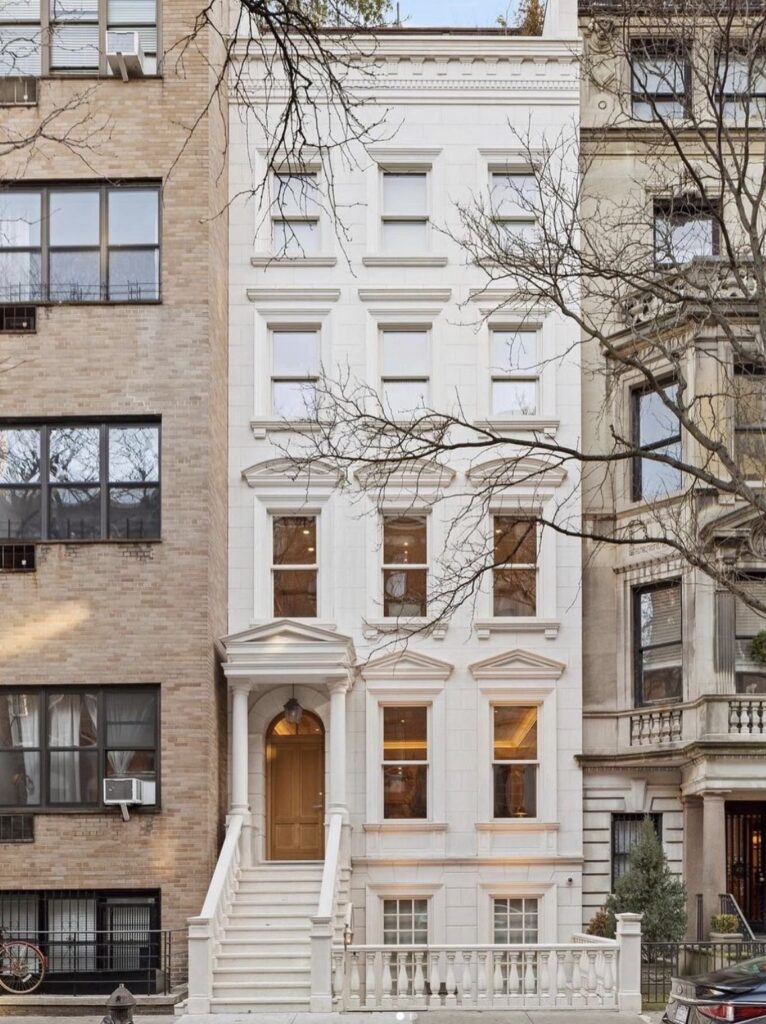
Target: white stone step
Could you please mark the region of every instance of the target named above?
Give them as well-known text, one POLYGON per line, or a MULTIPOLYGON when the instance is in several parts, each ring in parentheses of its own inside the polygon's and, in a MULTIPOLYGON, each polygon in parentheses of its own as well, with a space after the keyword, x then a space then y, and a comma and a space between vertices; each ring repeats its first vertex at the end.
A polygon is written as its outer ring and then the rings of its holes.
POLYGON ((262 914, 247 908, 234 907, 230 913, 228 920, 229 926, 242 927, 250 925, 256 928, 260 927, 283 926, 290 930, 304 929, 309 930, 311 926, 311 915, 305 912, 293 913, 283 912, 279 914, 262 914))
POLYGON ((211 1011, 217 1013, 240 1013, 252 1011, 261 1012, 307 1012, 309 1008, 309 1000, 300 1000, 290 996, 279 998, 262 997, 246 998, 211 999, 211 1011))
POLYGON ((316 900, 313 893, 275 892, 265 888, 252 892, 237 892, 234 901, 235 906, 262 907, 265 912, 282 913, 287 909, 308 907, 315 910, 318 900, 318 891, 316 900))
POLYGON ((285 985, 269 981, 218 982, 214 980, 213 987, 213 998, 237 999, 242 998, 256 999, 260 997, 278 999, 284 996, 300 1000, 304 999, 308 1000, 310 996, 310 979, 308 975, 299 979, 295 978, 285 985))
POLYGON ((261 922, 227 925, 225 932, 225 938, 234 941, 248 943, 252 941, 264 941, 271 942, 282 940, 286 942, 299 941, 304 937, 307 943, 309 939, 309 929, 301 924, 293 928, 289 922, 283 921, 271 920, 267 922, 261 922))
POLYGON ((217 965, 214 969, 214 983, 226 983, 252 979, 254 981, 264 980, 276 985, 289 985, 294 981, 310 979, 310 962, 308 961, 299 965, 284 964, 276 967, 262 964, 254 965, 250 962, 246 965, 230 966, 223 966, 217 965))
POLYGON ((321 883, 308 880, 297 880, 291 885, 286 881, 275 884, 267 880, 241 879, 235 891, 235 902, 239 895, 245 895, 266 894, 273 898, 288 894, 299 896, 308 899, 318 899, 321 888, 321 883))
POLYGON ((274 953, 265 953, 255 956, 251 953, 242 954, 237 952, 217 955, 213 971, 223 970, 262 971, 270 971, 278 973, 284 970, 293 971, 310 971, 310 955, 307 951, 305 955, 293 953, 280 954, 274 953))

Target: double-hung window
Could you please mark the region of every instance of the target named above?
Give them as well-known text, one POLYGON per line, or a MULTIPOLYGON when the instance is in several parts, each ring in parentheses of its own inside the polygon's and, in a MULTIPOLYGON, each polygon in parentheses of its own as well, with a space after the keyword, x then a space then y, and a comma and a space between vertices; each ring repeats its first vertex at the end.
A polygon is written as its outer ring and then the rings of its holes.
POLYGON ((673 120, 682 119, 687 114, 689 95, 689 64, 683 48, 674 40, 634 40, 631 46, 630 63, 632 103, 632 114, 635 119, 645 121, 664 119, 673 120))
MULTIPOLYGON (((754 637, 766 628, 766 617, 757 611, 738 595, 735 599, 735 676, 737 693, 766 693, 766 667, 754 659, 751 652, 751 644, 754 637)), ((766 604, 766 575, 753 573, 739 579, 738 584, 748 596, 766 604)))
POLYGON ((428 408, 430 369, 430 330, 424 329, 384 329, 381 333, 381 398, 385 413, 395 419, 407 419, 428 408))
POLYGON ((137 686, 110 686, 106 687, 88 687, 9 689, 0 694, 0 807, 41 809, 70 808, 98 809, 103 807, 103 780, 111 778, 136 778, 143 782, 144 803, 156 804, 159 749, 159 691, 157 687, 137 686))
POLYGON ((490 188, 491 209, 493 219, 499 233, 501 245, 516 238, 529 239, 533 235, 537 222, 540 202, 538 181, 533 173, 524 171, 513 172, 499 171, 491 173, 490 188))
POLYGON ((428 706, 400 706, 382 706, 383 726, 383 819, 426 819, 428 815, 428 706))
MULTIPOLYGON (((678 392, 676 382, 670 382, 662 387, 662 396, 657 390, 647 387, 634 390, 632 394, 632 435, 634 448, 660 456, 680 460, 682 455, 680 424, 677 413, 664 402, 663 395, 673 404, 677 401, 678 392)), ((682 482, 681 470, 677 467, 652 457, 635 456, 633 460, 632 496, 634 501, 649 501, 663 498, 679 490, 682 482)))
POLYGON ((286 173, 274 175, 273 182, 272 242, 274 255, 297 258, 316 255, 320 247, 320 211, 318 193, 317 174, 312 172, 300 173, 286 173))
POLYGON ((539 367, 538 346, 538 336, 537 331, 510 329, 494 329, 490 331, 491 341, 491 407, 493 416, 534 416, 538 410, 539 367))
POLYGON ((662 815, 655 813, 646 815, 639 813, 612 813, 611 852, 612 874, 612 890, 617 880, 628 872, 631 851, 639 842, 643 822, 648 817, 660 840, 662 836, 662 815))
POLYGON ((493 815, 495 819, 537 817, 538 743, 538 707, 534 705, 496 705, 492 707, 493 719, 493 815))
POLYGON ((382 175, 382 201, 381 233, 382 249, 386 252, 401 254, 422 253, 428 248, 429 232, 428 171, 384 171, 382 175))
POLYGON ((317 516, 278 515, 273 517, 272 523, 273 541, 273 614, 277 617, 300 618, 312 618, 317 616, 318 561, 317 556, 317 516))
POLYGON ((100 64, 99 39, 99 0, 50 0, 50 61, 51 71, 87 71, 98 72, 100 64))
POLYGON ((160 455, 158 422, 130 423, 55 422, 42 424, 0 424, 0 538, 26 540, 154 540, 160 537, 160 455))
POLYGON ((682 588, 679 580, 637 587, 633 591, 633 642, 635 697, 636 706, 681 700, 683 695, 682 606, 682 588))
POLYGON ((427 548, 427 515, 384 515, 383 520, 383 589, 385 617, 399 617, 426 616, 427 610, 428 553, 427 548))
MULTIPOLYGON (((9 0, 0 11, 0 78, 14 76, 26 76, 39 77, 42 72, 42 40, 40 0, 9 0)), ((3 101, 10 98, 3 89, 2 97, 3 101)))
POLYGON ((159 188, 145 185, 67 187, 54 185, 40 188, 10 188, 0 192, 0 302, 84 302, 107 301, 132 302, 158 301, 160 294, 159 188))
POLYGON ((537 522, 533 519, 498 514, 493 520, 493 538, 494 556, 492 574, 493 600, 493 616, 502 617, 535 616, 537 607, 537 522))
POLYGON ((766 474, 766 373, 764 367, 750 363, 738 362, 734 365, 733 385, 734 397, 734 438, 735 456, 739 470, 746 478, 762 480, 766 474))
POLYGON ((756 119, 756 124, 761 125, 766 114, 766 50, 759 48, 751 51, 745 46, 739 49, 733 47, 727 52, 720 52, 717 56, 717 93, 723 116, 743 121, 750 118, 756 119))
POLYGON ((271 390, 272 412, 277 417, 292 420, 307 420, 315 418, 317 411, 317 385, 320 369, 320 335, 317 329, 286 329, 272 330, 272 367, 271 390))
POLYGON ((668 199, 656 199, 654 205, 654 242, 655 264, 660 269, 673 269, 681 266, 696 258, 716 255, 719 250, 719 226, 711 206, 702 200, 692 197, 677 197, 668 199))

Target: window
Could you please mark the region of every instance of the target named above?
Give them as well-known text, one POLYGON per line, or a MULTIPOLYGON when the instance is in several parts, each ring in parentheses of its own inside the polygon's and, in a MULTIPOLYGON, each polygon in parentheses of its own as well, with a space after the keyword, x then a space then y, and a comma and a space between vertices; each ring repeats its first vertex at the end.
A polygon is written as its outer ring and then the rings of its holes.
POLYGON ((0 424, 0 538, 31 540, 147 540, 160 538, 160 428, 158 423, 112 423, 68 422, 43 424, 0 424))
MULTIPOLYGON (((766 667, 752 659, 750 651, 751 642, 754 636, 766 628, 766 617, 760 614, 741 598, 735 597, 735 668, 736 690, 740 693, 766 693, 766 667)), ((766 574, 750 574, 737 581, 744 591, 755 599, 766 603, 766 574)))
POLYGON ((719 236, 718 223, 710 206, 702 201, 688 197, 656 200, 654 204, 654 241, 655 263, 658 268, 674 268, 687 263, 694 258, 717 255, 719 248, 719 236))
POLYGON ((407 419, 418 410, 423 411, 429 404, 430 352, 430 332, 426 329, 385 329, 381 333, 382 399, 385 413, 394 418, 407 419))
POLYGON ((635 681, 635 697, 637 706, 654 703, 663 703, 682 699, 682 593, 680 580, 633 589, 635 681))
POLYGON ((105 4, 94 0, 12 0, 0 15, 0 76, 17 75, 39 76, 57 72, 95 74, 110 73, 99 42, 106 30, 137 33, 144 59, 144 74, 153 75, 157 73, 157 16, 155 0, 106 0, 105 4), (50 4, 47 19, 49 23, 48 47, 43 45, 41 2, 50 4))
POLYGON ((428 899, 422 898, 398 897, 383 900, 383 940, 385 945, 426 945, 428 941, 428 899))
POLYGON ((675 41, 649 40, 634 40, 631 49, 631 81, 633 117, 639 120, 648 121, 659 119, 682 119, 687 113, 689 87, 688 82, 689 74, 688 63, 682 49, 675 41))
POLYGON ((291 420, 315 419, 317 411, 317 392, 316 388, 320 367, 319 344, 319 331, 315 329, 281 329, 272 331, 272 411, 275 416, 291 420))
POLYGON ((428 209, 428 173, 424 171, 389 172, 384 170, 382 177, 383 207, 381 227, 382 249, 387 252, 404 253, 421 252, 427 249, 429 220, 428 209))
POLYGON ((273 192, 272 237, 273 249, 276 255, 297 258, 318 254, 320 245, 320 233, 319 206, 316 173, 291 173, 275 175, 273 192))
POLYGON ((23 690, 5 690, 0 696, 0 807, 45 809, 74 807, 92 809, 102 809, 103 778, 135 777, 144 781, 144 802, 155 803, 158 774, 159 690, 155 687, 116 687, 42 688, 23 690))
POLYGON ((492 217, 499 231, 501 244, 514 238, 529 239, 535 230, 540 203, 539 188, 535 175, 531 172, 520 171, 516 172, 491 172, 490 180, 492 217))
POLYGON ((743 120, 757 118, 756 124, 762 125, 766 110, 766 67, 764 62, 766 55, 762 49, 748 51, 746 44, 740 49, 732 48, 728 53, 722 52, 717 55, 717 92, 723 116, 743 120))
POLYGON ((383 720, 383 786, 385 819, 427 819, 428 812, 428 707, 386 706, 382 708, 383 720))
POLYGON ((653 826, 659 838, 662 839, 662 814, 612 813, 612 820, 611 846, 612 869, 612 889, 619 878, 626 874, 629 866, 630 852, 639 841, 642 824, 647 817, 653 826))
POLYGON ((763 366, 738 362, 734 366, 733 386, 734 396, 734 431, 735 456, 740 472, 748 478, 762 480, 766 471, 766 373, 763 366))
POLYGON ((537 331, 511 329, 493 329, 491 333, 491 407, 493 417, 536 415, 538 402, 538 359, 537 348, 538 338, 537 331))
POLYGON ((535 520, 513 516, 498 515, 494 517, 493 528, 494 555, 492 572, 493 590, 493 615, 499 617, 535 616, 537 605, 537 524, 535 520))
POLYGON ((317 616, 317 518, 313 516, 274 516, 273 521, 273 610, 275 617, 310 618, 317 616))
POLYGON ((524 897, 520 898, 493 898, 494 943, 503 945, 528 944, 538 944, 539 899, 524 897))
POLYGON ((428 567, 427 540, 427 517, 422 515, 383 516, 383 575, 384 617, 426 616, 427 612, 427 589, 428 567))
POLYGON ((47 187, 32 189, 8 189, 0 192, 0 302, 33 302, 156 301, 160 298, 159 269, 159 189, 155 186, 126 186, 115 187, 47 187))
POLYGON ((537 817, 538 739, 538 708, 534 706, 508 705, 493 706, 493 755, 494 819, 537 817))
MULTIPOLYGON (((633 444, 635 448, 680 460, 682 452, 681 445, 680 424, 676 413, 666 405, 663 395, 672 403, 678 402, 678 390, 674 381, 662 386, 662 396, 658 391, 648 388, 636 389, 632 394, 632 426, 633 444)), ((633 463, 632 497, 634 501, 649 501, 663 498, 680 489, 682 480, 680 468, 649 458, 635 457, 633 463)))

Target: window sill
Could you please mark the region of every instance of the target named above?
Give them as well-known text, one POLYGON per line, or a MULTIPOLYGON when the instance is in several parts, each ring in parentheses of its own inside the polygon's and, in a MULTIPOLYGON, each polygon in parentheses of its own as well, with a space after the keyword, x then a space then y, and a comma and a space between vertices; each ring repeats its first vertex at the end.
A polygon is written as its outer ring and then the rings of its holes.
POLYGON ((328 255, 285 257, 267 255, 251 257, 250 263, 253 267, 262 268, 268 268, 272 266, 287 267, 304 267, 308 268, 333 267, 337 265, 337 257, 328 255))
POLYGON ((400 618, 381 618, 377 619, 369 618, 363 621, 362 629, 365 639, 373 640, 382 635, 398 633, 411 633, 422 631, 434 639, 443 639, 447 633, 448 623, 442 622, 434 624, 431 630, 427 629, 430 621, 427 617, 404 617, 400 618))
POLYGON ((446 822, 438 822, 402 819, 375 823, 363 823, 363 831, 371 833, 422 833, 445 832, 449 829, 446 822))
POLYGON ((162 538, 138 538, 134 539, 120 538, 109 539, 103 538, 93 539, 89 538, 83 539, 34 538, 30 539, 12 538, 6 538, 3 542, 23 544, 46 545, 60 546, 65 545, 90 546, 100 545, 117 546, 124 545, 132 547, 142 545, 157 545, 162 543, 162 538))
POLYGON ((403 254, 401 255, 371 255, 363 257, 362 264, 368 267, 446 267, 449 261, 447 256, 415 256, 403 254))
MULTIPOLYGON (((0 814, 27 814, 35 816, 69 815, 100 815, 106 817, 115 817, 122 821, 119 805, 104 807, 97 806, 91 807, 84 806, 60 807, 51 806, 45 807, 26 806, 22 807, 0 807, 0 814)), ((130 816, 147 814, 150 815, 158 814, 162 811, 159 805, 129 805, 130 816)))
POLYGON ((541 632, 545 634, 546 639, 555 639, 560 629, 560 620, 523 617, 510 618, 495 618, 476 620, 474 625, 478 639, 489 639, 492 633, 500 633, 519 632, 534 633, 541 632))
POLYGON ((552 832, 560 830, 560 824, 556 822, 548 822, 527 818, 497 820, 475 823, 476 832, 512 833, 529 832, 552 832))
POLYGON ((482 429, 488 429, 495 432, 526 431, 541 432, 552 436, 556 434, 560 424, 559 419, 551 419, 542 417, 528 416, 529 417, 506 418, 488 418, 474 421, 475 426, 482 429))
POLYGON ((250 421, 250 426, 255 440, 263 440, 267 438, 268 434, 280 432, 287 433, 298 429, 301 433, 313 433, 319 429, 320 424, 310 420, 301 420, 287 421, 282 419, 262 418, 257 418, 250 421))

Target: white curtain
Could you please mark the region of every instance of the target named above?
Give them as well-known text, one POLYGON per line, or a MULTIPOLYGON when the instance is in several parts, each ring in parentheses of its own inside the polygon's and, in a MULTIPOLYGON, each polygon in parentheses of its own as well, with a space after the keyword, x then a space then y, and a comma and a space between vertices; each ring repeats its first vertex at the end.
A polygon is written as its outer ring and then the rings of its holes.
POLYGON ((107 759, 112 775, 118 776, 123 775, 129 770, 131 760, 135 747, 145 747, 153 742, 153 726, 152 721, 154 710, 153 701, 147 697, 147 693, 127 694, 108 694, 108 708, 107 743, 109 747, 117 746, 125 749, 107 751, 107 759))
MULTIPOLYGON (((48 718, 49 748, 79 747, 81 743, 81 726, 83 710, 95 724, 97 713, 97 699, 93 694, 58 694, 50 702, 48 718)), ((81 756, 79 751, 65 752, 57 752, 53 750, 50 755, 50 796, 55 803, 76 803, 82 801, 82 793, 80 763, 81 756)))
MULTIPOLYGON (((39 746, 39 699, 23 694, 8 696, 10 714, 11 740, 14 745, 26 748, 39 746)), ((24 750, 23 757, 27 803, 36 805, 40 800, 40 764, 38 751, 24 750)))

